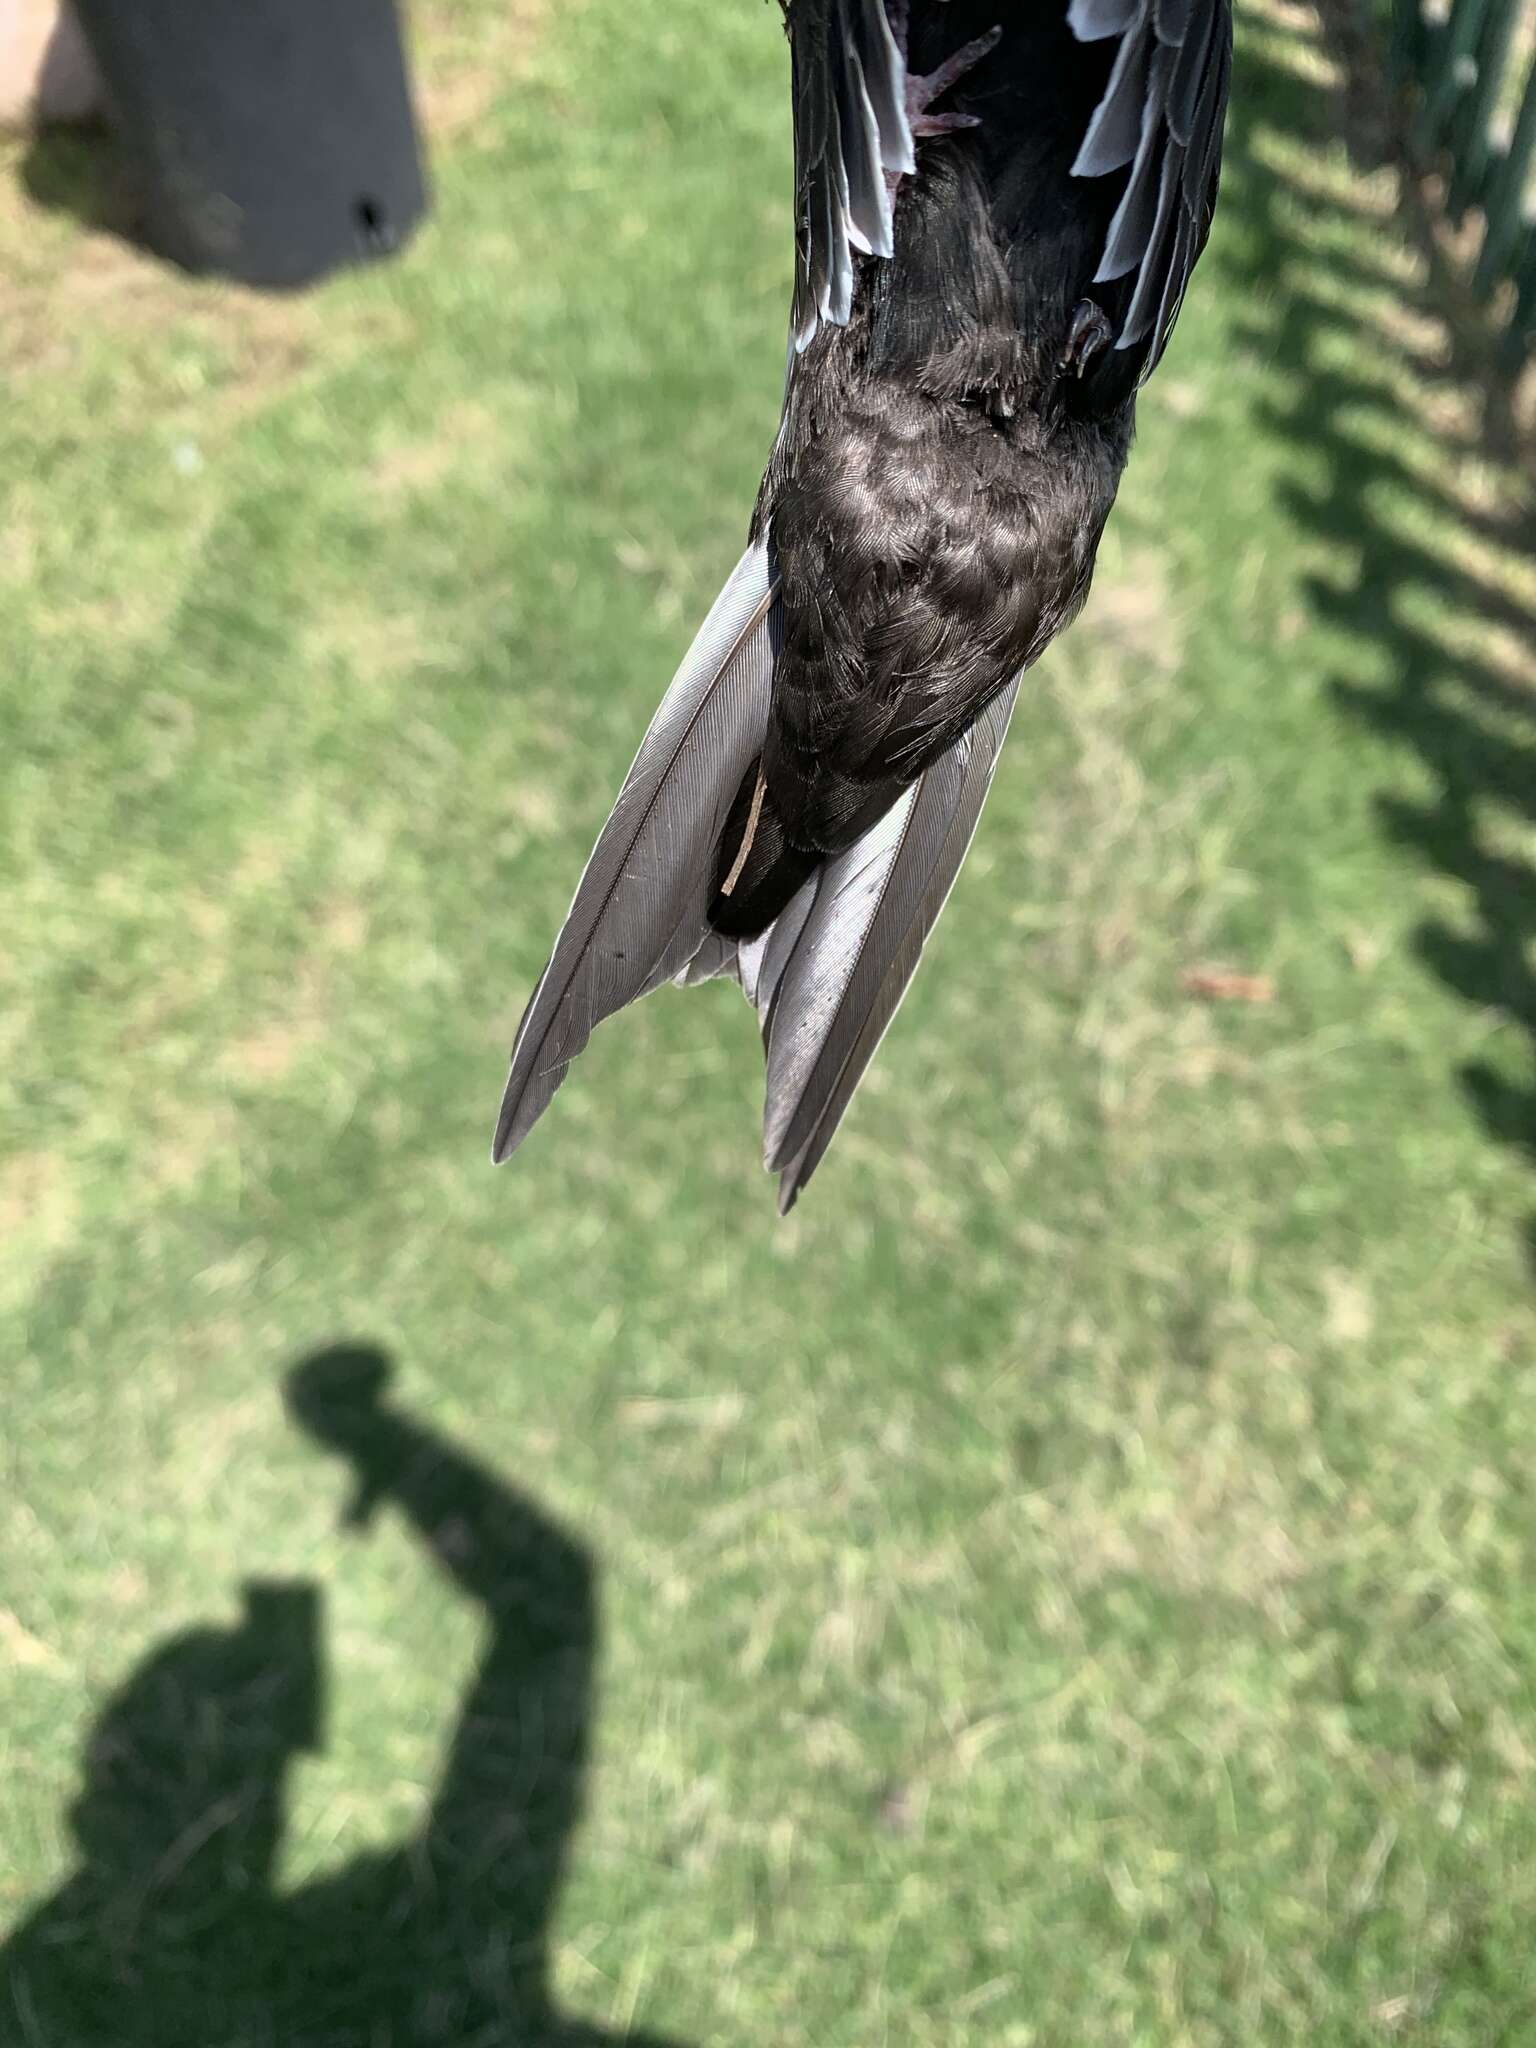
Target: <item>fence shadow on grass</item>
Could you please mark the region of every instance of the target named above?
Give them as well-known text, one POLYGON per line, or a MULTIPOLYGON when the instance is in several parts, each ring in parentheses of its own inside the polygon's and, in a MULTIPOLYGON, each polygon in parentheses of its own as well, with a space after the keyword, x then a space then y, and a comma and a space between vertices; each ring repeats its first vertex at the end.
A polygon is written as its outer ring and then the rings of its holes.
MULTIPOLYGON (((1326 545, 1328 566, 1308 579, 1314 613, 1360 647, 1361 661, 1342 664, 1326 683, 1340 711, 1413 754, 1432 782, 1425 798, 1380 797, 1377 809, 1386 838, 1428 869, 1463 886, 1465 913, 1425 920, 1414 938, 1420 960, 1447 988, 1507 1029, 1492 1033, 1499 1062, 1467 1063, 1456 1077, 1488 1136, 1536 1161, 1536 870, 1529 833, 1536 820, 1536 605, 1521 569, 1536 545, 1532 499, 1497 409, 1464 381, 1434 287, 1387 258, 1380 269, 1340 261, 1336 229, 1353 212, 1389 237, 1412 222, 1381 207, 1380 181, 1362 182, 1354 199, 1327 178, 1277 176, 1272 140, 1325 155, 1336 138, 1346 139, 1356 171, 1372 172, 1385 160, 1383 139, 1357 75, 1328 82, 1316 76, 1317 41, 1296 10, 1275 6, 1243 49, 1234 95, 1227 200, 1244 222, 1228 279, 1261 303, 1245 339, 1284 372, 1267 423, 1321 463, 1285 487, 1284 504, 1301 531, 1326 545)), ((1528 1247, 1536 1256, 1536 1223, 1526 1224, 1528 1247)))
POLYGON ((479 1607, 489 1636, 428 1818, 416 1837, 290 1893, 275 1889, 289 1772, 302 1753, 324 1746, 325 1666, 319 1591, 311 1584, 249 1584, 238 1625, 189 1631, 153 1653, 104 1709, 88 1745, 82 1790, 70 1814, 80 1867, 0 1951, 0 2031, 21 2048, 259 2048, 598 2048, 617 2037, 560 2017, 549 1999, 547 1959, 550 1919, 582 1793, 596 1636, 592 1562, 582 1547, 488 1469, 385 1402, 388 1362, 371 1348, 339 1348, 311 1357, 288 1380, 289 1409, 299 1427, 353 1466, 359 1486, 350 1520, 359 1528, 382 1505, 404 1516, 454 1592, 479 1607))

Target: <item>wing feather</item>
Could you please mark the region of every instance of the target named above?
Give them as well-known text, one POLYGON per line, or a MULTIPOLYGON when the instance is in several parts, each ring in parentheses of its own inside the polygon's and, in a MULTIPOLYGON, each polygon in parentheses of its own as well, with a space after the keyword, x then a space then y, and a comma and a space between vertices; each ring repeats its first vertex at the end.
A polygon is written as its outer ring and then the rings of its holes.
POLYGON ((1176 238, 1176 224, 1184 151, 1170 139, 1164 148, 1155 213, 1138 269, 1136 287, 1125 317, 1121 347, 1130 347, 1147 335, 1172 279, 1172 260, 1176 238))
POLYGON ((1068 15, 1069 26, 1078 40, 1086 42, 1104 39, 1112 35, 1123 34, 1137 18, 1141 11, 1140 0, 1074 0, 1068 15))
POLYGON ((1203 102, 1203 89, 1217 48, 1216 21, 1210 14, 1203 14, 1182 43, 1169 85, 1166 113, 1167 125, 1171 135, 1187 148, 1194 137, 1203 102))
POLYGON ((1072 0, 1068 23, 1081 42, 1121 37, 1105 89, 1074 160, 1073 173, 1089 179, 1124 174, 1125 183, 1110 222, 1094 282, 1119 288, 1105 296, 1117 353, 1140 352, 1130 360, 1139 383, 1158 363, 1209 231, 1216 198, 1230 69, 1232 0, 1072 0))
POLYGON ((905 107, 905 67, 882 0, 792 0, 786 11, 792 50, 797 246, 794 334, 797 350, 806 347, 822 321, 845 325, 851 311, 854 253, 890 256, 893 246, 892 208, 885 172, 904 174, 915 168, 913 141, 905 107))
POLYGON ((1103 97, 1094 114, 1072 168, 1073 175, 1085 177, 1104 176, 1135 160, 1142 140, 1149 68, 1156 42, 1145 21, 1123 38, 1103 97))

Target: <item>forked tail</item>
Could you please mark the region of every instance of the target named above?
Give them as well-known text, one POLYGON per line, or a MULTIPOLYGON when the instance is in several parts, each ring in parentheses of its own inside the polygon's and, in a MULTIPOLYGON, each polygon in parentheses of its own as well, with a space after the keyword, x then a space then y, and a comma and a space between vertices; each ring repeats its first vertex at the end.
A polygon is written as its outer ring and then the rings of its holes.
POLYGON ((764 1163, 780 1175, 780 1213, 787 1211, 815 1170, 911 980, 926 939, 959 872, 992 777, 1019 685, 1011 683, 949 752, 934 763, 852 847, 823 861, 788 844, 758 771, 769 715, 776 636, 776 590, 767 548, 755 543, 733 572, 660 705, 579 884, 564 926, 517 1033, 493 1151, 498 1163, 512 1154, 546 1107, 598 1022, 668 980, 691 984, 724 973, 736 978, 759 1014, 767 1057, 764 1163))

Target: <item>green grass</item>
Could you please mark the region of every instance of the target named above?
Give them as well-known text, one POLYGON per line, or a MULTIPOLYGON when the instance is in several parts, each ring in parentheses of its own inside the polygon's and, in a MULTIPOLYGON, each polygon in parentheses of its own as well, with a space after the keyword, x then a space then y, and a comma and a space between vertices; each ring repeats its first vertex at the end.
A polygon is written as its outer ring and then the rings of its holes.
POLYGON ((1390 180, 1352 172, 1310 14, 1287 3, 1244 14, 1224 213, 1144 420, 1089 612, 1027 691, 974 854, 916 986, 828 1163, 786 1226, 757 1162, 760 1064, 748 1012, 728 989, 657 997, 603 1032, 513 1169, 486 1157, 511 1028, 653 700, 735 554, 778 404, 787 271, 785 52, 764 6, 594 0, 544 11, 462 0, 426 22, 437 210, 403 262, 271 304, 175 278, 74 217, 97 204, 80 144, 2 160, 0 1075, 0 1928, 0 2038, 8 2048, 446 2048, 658 2036, 680 2047, 1144 2048, 1536 2041, 1536 1342, 1531 1323, 1536 751, 1531 553, 1393 221, 1390 180), (285 1407, 291 1369, 338 1345, 375 1347, 395 1374, 387 1408, 312 1374, 285 1407), (1182 978, 1205 964, 1271 978, 1270 1003, 1200 1003, 1182 978), (362 1473, 377 1512, 339 1526, 362 1473))

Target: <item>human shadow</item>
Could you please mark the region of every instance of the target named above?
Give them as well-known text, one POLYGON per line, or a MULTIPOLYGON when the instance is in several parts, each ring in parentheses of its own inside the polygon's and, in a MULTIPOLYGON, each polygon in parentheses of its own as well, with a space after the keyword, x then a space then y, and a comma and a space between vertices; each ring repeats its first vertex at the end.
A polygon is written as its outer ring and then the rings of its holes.
POLYGON ((1407 199, 1385 218, 1376 193, 1280 174, 1268 138, 1314 146, 1322 163, 1332 138, 1345 138, 1355 170, 1373 172, 1384 160, 1385 116, 1362 108, 1362 58, 1355 48, 1331 80, 1321 76, 1305 36, 1275 20, 1242 51, 1228 156, 1227 203, 1243 222, 1229 253, 1227 287, 1260 308, 1242 338, 1280 372, 1261 420, 1302 458, 1279 492, 1287 513, 1325 562, 1306 577, 1307 599, 1337 651, 1326 685, 1335 708, 1411 756, 1424 780, 1422 794, 1382 793, 1376 807, 1383 837, 1430 873, 1461 886, 1460 906, 1423 921, 1413 938, 1423 968, 1503 1031, 1497 1059, 1465 1063, 1455 1078, 1487 1136, 1536 1163, 1536 871, 1527 834, 1536 816, 1536 608, 1516 567, 1536 549, 1531 483, 1491 389, 1476 381, 1446 316, 1433 270, 1345 256, 1363 223, 1415 245, 1407 199))
POLYGON ((299 1426, 353 1467, 359 1485, 347 1520, 359 1528, 384 1506, 402 1514, 452 1588, 478 1606, 489 1632, 427 1820, 413 1838, 291 1892, 275 1884, 290 1771, 301 1754, 322 1747, 325 1689, 319 1593, 312 1584, 250 1583, 236 1626, 191 1630, 154 1652, 105 1708, 86 1747, 83 1788, 70 1814, 81 1865, 0 1950, 0 2037, 20 2048, 435 2048, 597 2048, 620 2038, 559 2015, 548 1992, 548 1933, 571 1832, 580 1812, 596 1640, 592 1561, 581 1546, 479 1463, 384 1400, 390 1368, 378 1350, 348 1346, 315 1354, 288 1378, 289 1411, 299 1426))

